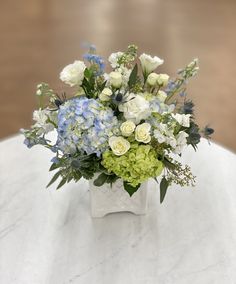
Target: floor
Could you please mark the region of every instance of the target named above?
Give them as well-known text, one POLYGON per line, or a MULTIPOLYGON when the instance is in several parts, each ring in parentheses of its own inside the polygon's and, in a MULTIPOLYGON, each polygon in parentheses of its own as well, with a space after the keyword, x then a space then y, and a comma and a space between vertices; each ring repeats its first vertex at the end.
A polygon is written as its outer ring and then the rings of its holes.
POLYGON ((23 0, 1 1, 0 18, 0 99, 0 139, 18 132, 20 128, 30 127, 32 110, 36 108, 35 87, 38 82, 47 82, 60 93, 64 87, 58 77, 60 70, 67 64, 80 57, 85 51, 82 47, 82 43, 87 41, 96 44, 98 50, 103 56, 107 56, 113 51, 124 50, 129 43, 136 43, 139 47, 140 51, 159 56, 165 59, 165 65, 159 70, 174 75, 176 70, 182 67, 194 57, 198 57, 200 61, 200 71, 199 76, 189 84, 189 95, 197 105, 196 114, 199 124, 203 125, 207 123, 215 129, 214 140, 228 148, 236 151, 236 135, 235 131, 236 119, 236 63, 236 0, 207 0, 203 1, 195 0, 99 0, 23 0))

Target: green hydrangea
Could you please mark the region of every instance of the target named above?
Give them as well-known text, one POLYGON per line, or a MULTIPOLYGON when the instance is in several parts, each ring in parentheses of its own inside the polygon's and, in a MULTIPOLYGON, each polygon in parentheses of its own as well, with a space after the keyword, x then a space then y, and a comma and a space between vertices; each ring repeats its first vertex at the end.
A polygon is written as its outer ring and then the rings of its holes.
POLYGON ((132 143, 130 148, 128 152, 121 156, 117 156, 110 150, 103 153, 102 161, 102 165, 107 169, 109 173, 113 172, 119 177, 128 182, 132 186, 134 187, 152 177, 156 177, 160 175, 163 169, 163 163, 156 158, 156 153, 154 149, 149 145, 140 145, 137 143, 132 143))

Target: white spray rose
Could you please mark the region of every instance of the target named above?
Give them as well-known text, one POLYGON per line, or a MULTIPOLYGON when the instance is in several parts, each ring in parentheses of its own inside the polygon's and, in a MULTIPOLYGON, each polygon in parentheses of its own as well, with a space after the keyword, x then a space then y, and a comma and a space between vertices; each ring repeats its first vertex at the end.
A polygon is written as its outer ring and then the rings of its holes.
POLYGON ((127 100, 129 100, 125 103, 119 105, 119 110, 122 112, 124 112, 124 116, 126 120, 131 120, 135 123, 138 124, 142 119, 146 119, 150 114, 150 106, 148 101, 140 95, 136 95, 131 93, 128 97, 127 100))
POLYGON ((152 57, 151 56, 144 53, 139 57, 141 63, 142 69, 145 74, 149 74, 155 70, 158 66, 164 63, 164 60, 163 60, 156 56, 152 57))
POLYGON ((108 88, 104 88, 100 94, 99 95, 100 100, 103 101, 109 101, 110 99, 111 94, 112 96, 112 90, 108 88))
POLYGON ((157 97, 160 102, 164 102, 167 97, 167 95, 164 91, 160 90, 159 90, 157 94, 157 97))
POLYGON ((74 63, 72 64, 70 64, 65 67, 64 68, 60 74, 60 79, 65 83, 71 86, 72 87, 77 85, 81 85, 82 82, 84 78, 84 71, 86 68, 84 62, 80 61, 74 61, 74 63))
POLYGON ((124 122, 123 122, 120 127, 121 132, 123 136, 127 136, 127 137, 131 135, 134 131, 136 126, 133 121, 128 120, 124 122))
POLYGON ((117 53, 113 53, 109 56, 108 60, 111 64, 112 69, 113 68, 117 68, 119 66, 118 61, 120 57, 125 53, 121 52, 115 52, 117 53))
POLYGON ((122 74, 119 72, 114 71, 109 74, 109 79, 111 86, 116 87, 114 88, 119 88, 121 86, 122 82, 122 74))
POLYGON ((109 146, 110 146, 112 150, 115 155, 120 156, 126 153, 130 148, 130 144, 127 140, 120 136, 113 136, 109 138, 109 146))
POLYGON ((169 75, 165 74, 159 74, 157 78, 157 82, 159 86, 166 86, 168 82, 169 78, 169 75))
POLYGON ((157 83, 157 79, 159 75, 155 73, 150 73, 147 78, 147 83, 151 86, 155 86, 157 83))
POLYGON ((136 141, 145 143, 149 143, 151 140, 150 129, 151 131, 151 125, 148 123, 144 123, 142 124, 137 126, 135 132, 135 137, 136 141))
POLYGON ((181 114, 175 113, 177 114, 172 114, 172 116, 181 126, 188 127, 190 126, 190 120, 191 114, 181 114))

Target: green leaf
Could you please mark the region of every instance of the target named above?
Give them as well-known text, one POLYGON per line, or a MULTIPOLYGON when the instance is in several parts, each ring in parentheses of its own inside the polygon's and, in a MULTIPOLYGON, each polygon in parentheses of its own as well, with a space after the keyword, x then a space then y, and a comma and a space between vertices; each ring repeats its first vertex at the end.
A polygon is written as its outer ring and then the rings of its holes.
POLYGON ((128 193, 130 196, 130 197, 139 189, 140 185, 140 184, 135 187, 131 186, 131 185, 124 181, 123 184, 124 188, 128 193))
POLYGON ((52 171, 60 167, 59 163, 53 163, 49 169, 49 171, 52 171))
POLYGON ((59 184, 56 189, 57 189, 57 190, 61 187, 67 182, 67 178, 63 178, 59 184))
POLYGON ((91 77, 93 73, 92 70, 88 69, 87 67, 84 72, 84 76, 89 79, 91 78, 89 77, 91 77))
POLYGON ((114 174, 112 175, 108 175, 107 178, 106 183, 112 184, 113 183, 118 179, 120 178, 118 177, 114 174))
POLYGON ((137 62, 131 72, 128 83, 129 88, 132 88, 135 84, 137 80, 138 68, 137 62))
POLYGON ((171 170, 174 170, 176 168, 175 164, 174 164, 165 157, 164 158, 163 162, 166 167, 171 170))
POLYGON ((167 190, 168 186, 169 186, 168 182, 165 177, 163 177, 160 184, 160 203, 162 203, 165 197, 167 190))
POLYGON ((61 173, 61 171, 58 171, 53 177, 46 187, 47 188, 51 185, 57 180, 61 173))
POLYGON ((98 179, 95 179, 93 184, 96 186, 102 186, 106 181, 108 176, 106 174, 102 173, 96 178, 98 179))

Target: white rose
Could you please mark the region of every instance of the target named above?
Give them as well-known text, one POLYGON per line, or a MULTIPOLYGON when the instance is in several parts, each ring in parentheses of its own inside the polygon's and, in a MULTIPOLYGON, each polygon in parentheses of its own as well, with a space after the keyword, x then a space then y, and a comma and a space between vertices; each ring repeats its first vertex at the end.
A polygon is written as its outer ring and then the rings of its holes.
POLYGON ((110 99, 111 94, 112 96, 112 90, 108 88, 104 88, 103 90, 99 95, 99 99, 102 101, 109 101, 110 99))
POLYGON ((155 70, 158 66, 164 63, 164 60, 163 60, 156 56, 152 57, 151 56, 144 53, 139 57, 141 63, 142 69, 145 74, 149 74, 155 70))
POLYGON ((148 101, 140 95, 138 95, 130 94, 127 99, 129 100, 125 103, 119 105, 119 110, 122 112, 124 112, 124 116, 126 120, 130 120, 134 121, 134 123, 138 124, 142 119, 146 119, 150 114, 150 106, 148 101))
POLYGON ((108 59, 111 64, 112 68, 117 68, 119 66, 118 62, 119 58, 123 55, 123 52, 115 52, 117 53, 112 53, 109 57, 108 59))
POLYGON ((151 86, 155 86, 157 83, 157 79, 159 75, 155 73, 150 73, 147 78, 147 83, 151 86))
POLYGON ((150 132, 151 126, 149 123, 144 123, 142 124, 137 126, 135 132, 135 137, 136 141, 145 143, 149 143, 151 140, 150 132))
POLYGON ((181 114, 175 113, 177 114, 172 114, 172 116, 181 126, 188 127, 190 126, 190 120, 191 114, 181 114))
POLYGON ((60 79, 65 83, 71 86, 72 87, 77 85, 81 85, 82 82, 84 78, 84 71, 86 68, 84 62, 80 61, 74 61, 74 63, 72 64, 67 65, 62 71, 60 74, 60 79))
POLYGON ((101 101, 109 101, 110 99, 110 97, 105 95, 104 93, 100 93, 99 96, 98 96, 101 101))
POLYGON ((112 95, 112 90, 109 88, 104 88, 102 91, 103 94, 109 97, 112 95))
POLYGON ((159 74, 157 79, 157 83, 161 86, 166 86, 167 84, 169 79, 169 75, 165 74, 159 74))
POLYGON ((120 136, 113 136, 109 138, 109 146, 110 146, 112 150, 115 155, 120 156, 126 153, 130 148, 130 144, 127 140, 120 136))
POLYGON ((119 88, 121 86, 122 82, 122 74, 119 72, 114 71, 109 74, 109 78, 111 86, 116 87, 114 88, 119 88))
POLYGON ((164 91, 160 90, 159 90, 157 94, 157 97, 160 102, 164 102, 166 100, 167 96, 167 95, 164 91))
POLYGON ((133 121, 128 120, 124 122, 123 122, 120 127, 121 132, 123 136, 130 136, 134 131, 136 126, 133 121))

